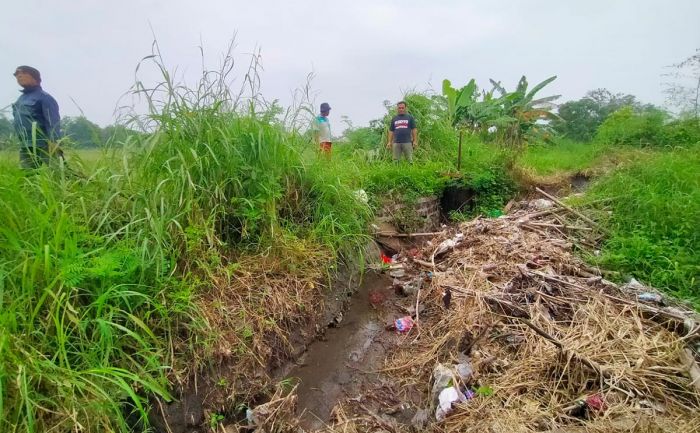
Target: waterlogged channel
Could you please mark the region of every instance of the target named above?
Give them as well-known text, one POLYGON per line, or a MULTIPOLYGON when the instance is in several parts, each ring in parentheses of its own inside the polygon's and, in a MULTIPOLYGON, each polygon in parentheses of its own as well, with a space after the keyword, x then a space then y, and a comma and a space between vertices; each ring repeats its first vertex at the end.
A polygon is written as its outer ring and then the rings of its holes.
POLYGON ((369 271, 365 276, 359 290, 351 299, 349 307, 337 324, 327 330, 323 337, 309 345, 308 349, 286 376, 297 383, 297 412, 300 419, 301 426, 307 430, 313 430, 321 428, 329 421, 333 407, 342 399, 359 395, 364 386, 378 379, 376 371, 380 370, 388 350, 395 344, 396 334, 385 330, 386 324, 391 322, 396 314, 392 306, 395 295, 391 287, 391 277, 369 271))

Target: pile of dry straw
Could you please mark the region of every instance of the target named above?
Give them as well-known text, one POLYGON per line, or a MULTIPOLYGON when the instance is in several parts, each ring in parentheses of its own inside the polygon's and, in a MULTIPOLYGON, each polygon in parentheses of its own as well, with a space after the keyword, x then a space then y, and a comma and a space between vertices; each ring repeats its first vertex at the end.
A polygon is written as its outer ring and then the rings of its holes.
MULTIPOLYGON (((427 308, 419 316, 417 327, 405 338, 387 364, 385 373, 400 385, 418 387, 429 397, 431 373, 437 363, 451 364, 469 357, 475 374, 463 387, 482 390, 476 397, 456 405, 445 421, 418 428, 414 425, 388 422, 386 417, 353 411, 348 404, 337 407, 334 431, 529 432, 700 432, 700 376, 695 359, 700 339, 700 321, 692 309, 668 301, 643 303, 638 295, 652 290, 637 284, 620 286, 606 280, 600 271, 584 264, 572 252, 576 244, 589 243, 599 231, 594 222, 551 197, 553 201, 524 202, 519 210, 498 219, 478 219, 461 225, 427 243, 415 259, 407 259, 406 267, 432 274, 431 283, 418 292, 419 302, 427 308), (464 238, 443 254, 436 253, 452 239, 464 238), (452 294, 449 309, 443 306, 446 290, 452 294)), ((434 414, 434 402, 425 396, 422 405, 434 414)))

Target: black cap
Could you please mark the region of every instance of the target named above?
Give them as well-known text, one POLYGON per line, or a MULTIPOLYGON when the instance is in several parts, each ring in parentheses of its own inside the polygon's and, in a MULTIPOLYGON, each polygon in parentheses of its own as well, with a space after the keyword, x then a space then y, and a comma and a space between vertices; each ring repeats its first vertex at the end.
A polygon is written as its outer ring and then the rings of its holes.
POLYGON ((41 77, 40 72, 35 68, 30 66, 24 65, 22 65, 17 67, 15 72, 14 75, 16 76, 17 72, 24 72, 28 74, 34 78, 38 83, 41 83, 41 77))
POLYGON ((320 111, 323 112, 330 111, 331 108, 329 104, 325 102, 320 105, 320 111))

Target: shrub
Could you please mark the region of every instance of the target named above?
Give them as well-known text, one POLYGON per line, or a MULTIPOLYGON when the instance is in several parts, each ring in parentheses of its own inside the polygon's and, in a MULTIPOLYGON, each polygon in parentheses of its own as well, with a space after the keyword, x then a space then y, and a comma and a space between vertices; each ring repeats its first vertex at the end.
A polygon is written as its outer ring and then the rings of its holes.
POLYGON ((670 152, 654 153, 630 166, 613 173, 595 184, 587 197, 591 200, 610 199, 610 214, 604 213, 606 223, 612 233, 603 246, 601 257, 593 259, 613 268, 634 276, 655 286, 695 300, 700 305, 700 233, 700 179, 697 175, 700 170, 700 151, 695 147, 690 149, 681 149, 670 152))
POLYGON ((665 144, 664 129, 664 124, 668 117, 666 113, 657 109, 648 109, 641 111, 636 111, 631 107, 624 107, 610 115, 602 124, 599 128, 596 135, 596 139, 607 144, 620 145, 657 146, 665 144))
POLYGON ((688 119, 683 119, 675 120, 665 125, 663 133, 664 141, 667 144, 671 146, 692 145, 700 143, 700 120, 696 118, 692 118, 688 119))

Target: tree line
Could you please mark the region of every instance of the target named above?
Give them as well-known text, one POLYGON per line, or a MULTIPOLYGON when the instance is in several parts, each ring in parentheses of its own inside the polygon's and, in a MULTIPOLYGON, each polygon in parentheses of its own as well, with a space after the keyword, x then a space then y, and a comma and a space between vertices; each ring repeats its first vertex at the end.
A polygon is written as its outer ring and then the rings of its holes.
MULTIPOLYGON (((74 148, 97 148, 109 145, 118 145, 122 143, 131 135, 139 133, 125 126, 117 124, 110 125, 103 128, 83 116, 65 117, 61 119, 61 126, 65 139, 67 145, 74 148)), ((0 149, 9 148, 17 145, 14 140, 14 129, 12 120, 0 113, 0 149)))

